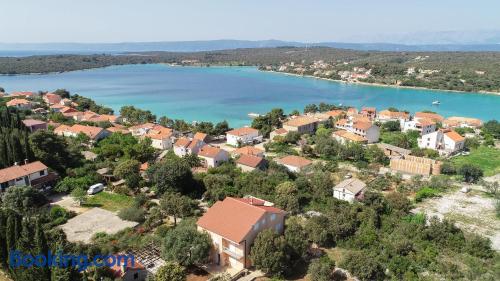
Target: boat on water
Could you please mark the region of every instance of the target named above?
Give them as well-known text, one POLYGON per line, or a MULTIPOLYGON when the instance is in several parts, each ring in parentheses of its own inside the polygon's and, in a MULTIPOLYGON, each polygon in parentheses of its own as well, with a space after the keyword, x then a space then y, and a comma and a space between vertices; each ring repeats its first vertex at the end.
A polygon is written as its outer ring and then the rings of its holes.
POLYGON ((251 118, 256 118, 261 116, 261 114, 250 112, 252 113, 248 113, 248 116, 251 118))
POLYGON ((433 100, 432 105, 440 105, 440 101, 436 101, 438 100, 434 101, 433 100))

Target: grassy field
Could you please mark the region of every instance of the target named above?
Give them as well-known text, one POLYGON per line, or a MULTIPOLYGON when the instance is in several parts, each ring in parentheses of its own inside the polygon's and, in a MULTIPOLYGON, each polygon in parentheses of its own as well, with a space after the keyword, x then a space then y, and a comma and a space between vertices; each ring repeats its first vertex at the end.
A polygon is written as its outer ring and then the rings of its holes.
POLYGON ((470 155, 464 156, 460 156, 453 158, 452 162, 459 166, 463 164, 473 164, 477 165, 482 168, 486 176, 492 176, 496 174, 500 173, 500 150, 492 147, 482 146, 478 148, 471 151, 470 155))
POLYGON ((129 196, 125 195, 106 192, 101 192, 89 197, 83 206, 86 207, 99 207, 114 212, 129 207, 133 204, 133 198, 129 196))

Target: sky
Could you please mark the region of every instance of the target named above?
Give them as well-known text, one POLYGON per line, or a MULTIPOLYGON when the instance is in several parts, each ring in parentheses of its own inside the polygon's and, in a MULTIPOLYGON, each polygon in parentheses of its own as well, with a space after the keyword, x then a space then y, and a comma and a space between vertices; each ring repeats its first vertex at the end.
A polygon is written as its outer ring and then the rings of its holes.
POLYGON ((450 31, 500 30, 500 0, 360 0, 356 1, 342 0, 180 0, 16 0, 0 0, 0 42, 7 43, 78 42, 92 43, 121 42, 178 41, 228 39, 262 40, 269 39, 308 42, 335 41, 340 42, 365 42, 390 41, 398 35, 405 34, 450 31))

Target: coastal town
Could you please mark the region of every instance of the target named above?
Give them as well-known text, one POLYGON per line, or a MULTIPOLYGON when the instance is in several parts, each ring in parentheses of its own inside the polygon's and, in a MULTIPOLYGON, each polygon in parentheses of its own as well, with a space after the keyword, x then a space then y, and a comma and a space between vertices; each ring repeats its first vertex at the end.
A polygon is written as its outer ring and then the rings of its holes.
MULTIPOLYGON (((0 88, 1 161, 0 180, 0 255, 2 270, 17 278, 31 280, 30 274, 50 274, 64 280, 260 280, 418 280, 425 277, 429 280, 496 279, 500 241, 500 125, 497 120, 481 120, 471 116, 444 116, 432 111, 409 112, 402 108, 355 107, 325 103, 307 105, 290 113, 276 107, 266 114, 252 116, 247 126, 232 129, 228 123, 192 122, 156 116, 147 109, 125 106, 118 112, 63 89, 47 91, 8 91, 0 88), (107 267, 74 268, 21 270, 9 268, 5 259, 15 244, 24 249, 62 249, 95 254, 98 250, 112 255, 131 254, 135 256, 135 264, 107 267)), ((336 72, 322 60, 308 66, 289 63, 268 70, 337 78, 348 81, 369 79, 373 69, 354 67, 336 72)), ((426 77, 437 70, 407 69, 407 75, 426 77)))

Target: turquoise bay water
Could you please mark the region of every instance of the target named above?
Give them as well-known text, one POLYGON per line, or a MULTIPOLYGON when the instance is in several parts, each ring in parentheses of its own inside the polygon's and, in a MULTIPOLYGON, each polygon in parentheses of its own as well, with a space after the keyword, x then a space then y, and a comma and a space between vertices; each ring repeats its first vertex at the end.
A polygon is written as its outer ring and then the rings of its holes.
POLYGON ((283 108, 287 112, 297 109, 301 111, 306 104, 323 102, 355 106, 359 108, 363 106, 373 106, 380 110, 391 107, 412 111, 431 110, 446 116, 457 116, 475 117, 485 120, 500 119, 500 96, 481 94, 455 93, 440 91, 405 89, 347 84, 316 79, 263 72, 251 67, 174 67, 163 65, 126 65, 57 74, 6 76, 0 76, 0 85, 8 91, 34 91, 43 90, 50 91, 60 88, 92 98, 101 104, 112 107, 117 113, 122 105, 133 105, 137 107, 150 110, 159 116, 184 119, 188 121, 217 121, 226 120, 233 126, 247 125, 251 122, 247 114, 251 112, 264 113, 275 107, 283 108), (440 106, 431 106, 434 100, 442 101, 440 106))

